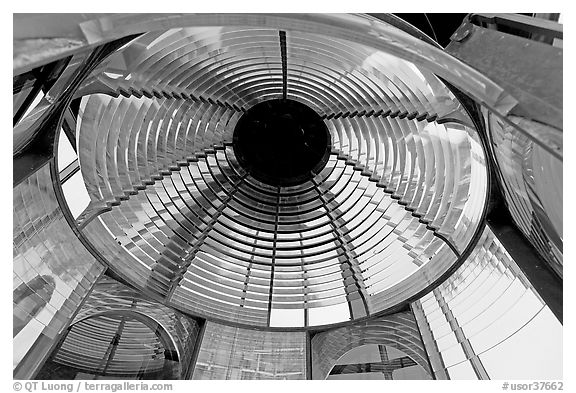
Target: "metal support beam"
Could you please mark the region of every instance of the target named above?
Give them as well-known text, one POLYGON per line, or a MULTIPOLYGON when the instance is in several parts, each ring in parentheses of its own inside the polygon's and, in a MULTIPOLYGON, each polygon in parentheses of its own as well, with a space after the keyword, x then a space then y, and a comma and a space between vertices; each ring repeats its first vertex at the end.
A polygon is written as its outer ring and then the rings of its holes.
MULTIPOLYGON (((488 25, 493 25, 501 29, 504 27, 513 29, 528 33, 531 35, 535 34, 553 38, 563 39, 563 26, 554 20, 540 18, 536 18, 518 14, 506 14, 484 13, 479 13, 471 16, 471 21, 475 24, 479 25, 483 24, 488 25)), ((560 14, 547 14, 551 16, 560 14)))
POLYGON ((419 335, 429 368, 431 378, 434 380, 438 379, 436 376, 434 367, 433 367, 429 352, 433 350, 435 351, 436 358, 436 362, 439 363, 439 367, 445 375, 444 379, 448 379, 445 369, 445 367, 430 328, 426 320, 425 315, 420 302, 415 302, 410 304, 410 311, 414 318, 419 335), (426 340, 424 339, 422 329, 425 325, 427 327, 425 332, 426 336, 426 340), (428 342, 429 344, 431 347, 426 346, 428 342))
MULTIPOLYGON (((16 110, 14 114, 13 121, 13 127, 23 118, 24 114, 28 109, 42 88, 43 82, 42 78, 36 77, 27 95, 20 106, 16 110)), ((20 76, 19 80, 34 76, 28 75, 31 73, 26 73, 24 77, 20 76)), ((16 85, 20 82, 15 79, 14 84, 14 90, 16 90, 16 85)))
POLYGON ((310 331, 306 331, 306 376, 305 380, 311 380, 313 379, 312 374, 313 376, 312 370, 313 364, 312 359, 312 355, 311 340, 313 336, 315 333, 310 331))
POLYGON ((418 364, 408 356, 397 358, 390 360, 378 362, 364 363, 355 364, 335 365, 329 375, 351 374, 368 373, 381 373, 385 375, 385 379, 393 379, 392 376, 393 371, 399 369, 407 367, 415 366, 418 364))
POLYGON ((203 319, 196 319, 200 327, 196 337, 192 355, 187 370, 185 370, 184 377, 185 380, 192 380, 194 372, 199 354, 206 329, 207 321, 203 319))
POLYGON ((282 90, 283 100, 287 99, 287 56, 286 35, 286 31, 280 31, 279 34, 281 54, 282 68, 282 77, 283 85, 282 90))
POLYGON ((63 184, 73 176, 80 170, 80 167, 78 159, 75 159, 74 161, 70 163, 67 167, 60 171, 60 182, 63 184))
POLYGON ((71 145, 75 152, 77 152, 76 139, 76 131, 77 119, 72 110, 69 106, 64 113, 64 117, 62 123, 62 128, 71 145))
MULTIPOLYGON (((561 135, 563 110, 563 54, 562 49, 536 41, 499 31, 481 27, 472 23, 480 16, 471 16, 451 37, 452 41, 446 48, 446 52, 452 55, 476 69, 501 86, 520 102, 509 113, 525 117, 554 127, 561 135)), ((499 21, 506 18, 512 23, 517 23, 516 18, 509 15, 491 16, 499 21)), ((531 23, 537 27, 541 20, 533 18, 523 18, 523 24, 531 23)))
POLYGON ((66 88, 61 94, 56 97, 55 101, 42 117, 41 117, 32 125, 33 129, 30 131, 31 141, 14 156, 13 163, 13 187, 17 186, 21 182, 48 162, 54 156, 55 139, 60 127, 63 112, 67 109, 77 88, 87 75, 104 59, 120 47, 137 37, 133 35, 103 45, 94 50, 81 65, 77 71, 71 76, 66 88))
POLYGON ((51 89, 57 79, 59 78, 71 59, 70 57, 67 57, 20 75, 14 76, 13 81, 13 95, 20 94, 28 86, 32 85, 31 89, 23 101, 18 108, 14 108, 15 111, 13 121, 14 126, 22 119, 24 114, 28 109, 41 90, 45 93, 51 89))

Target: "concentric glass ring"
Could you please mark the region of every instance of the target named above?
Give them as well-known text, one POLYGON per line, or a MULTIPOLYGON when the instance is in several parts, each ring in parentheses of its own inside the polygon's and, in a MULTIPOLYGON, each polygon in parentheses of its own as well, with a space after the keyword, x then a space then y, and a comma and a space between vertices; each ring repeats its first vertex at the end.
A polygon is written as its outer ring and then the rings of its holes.
MULTIPOLYGON (((186 27, 146 32, 111 56, 79 87, 82 98, 77 134, 81 171, 92 203, 80 221, 83 232, 116 273, 146 293, 182 311, 225 322, 263 328, 305 328, 356 320, 389 310, 428 290, 458 262, 477 232, 485 208, 487 181, 484 153, 478 135, 458 101, 434 74, 390 53, 339 38, 292 29, 275 29, 264 16, 263 26, 224 26, 186 27), (330 132, 331 148, 325 167, 309 179, 294 185, 274 185, 258 180, 240 165, 234 151, 233 131, 245 112, 261 102, 283 98, 299 102, 314 110, 330 132)), ((394 27, 382 23, 383 28, 398 34, 394 27)))

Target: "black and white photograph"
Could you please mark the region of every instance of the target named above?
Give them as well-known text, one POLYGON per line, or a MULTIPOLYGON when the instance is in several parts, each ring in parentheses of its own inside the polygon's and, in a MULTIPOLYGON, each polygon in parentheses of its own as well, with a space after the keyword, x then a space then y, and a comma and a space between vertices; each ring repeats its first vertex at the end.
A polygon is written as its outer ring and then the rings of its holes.
MULTIPOLYGON (((416 391, 445 387, 459 380, 486 387, 483 391, 532 390, 571 390, 564 384, 563 291, 563 13, 320 13, 227 13, 13 13, 13 157, 12 370, 11 391, 190 391, 198 380, 368 380, 372 389, 400 389, 393 381, 417 381, 416 391)), ((333 389, 334 385, 300 385, 302 389, 333 389)))

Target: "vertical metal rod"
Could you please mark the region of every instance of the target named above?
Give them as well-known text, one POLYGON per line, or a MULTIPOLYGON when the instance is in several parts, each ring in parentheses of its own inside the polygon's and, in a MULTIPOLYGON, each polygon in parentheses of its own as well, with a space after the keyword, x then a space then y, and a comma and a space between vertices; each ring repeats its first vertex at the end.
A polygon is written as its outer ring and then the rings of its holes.
POLYGON ((184 379, 189 380, 193 379, 193 376, 198 358, 204 336, 206 330, 207 320, 195 320, 199 325, 199 331, 196 337, 192 355, 189 366, 185 372, 184 379))
POLYGON ((305 347, 306 353, 306 380, 312 380, 312 358, 311 339, 312 339, 310 331, 306 331, 306 349, 305 347))
POLYGON ((287 98, 287 58, 286 35, 285 31, 279 31, 280 44, 281 56, 282 66, 282 70, 283 92, 283 99, 286 100, 287 98))
POLYGON ((126 319, 127 318, 123 315, 118 326, 117 331, 113 337, 99 366, 100 367, 103 363, 104 367, 102 371, 102 375, 105 376, 109 366, 114 357, 117 348, 123 332, 126 319))
MULTIPOLYGON (((428 353, 428 349, 424 341, 419 323, 414 308, 417 304, 415 303, 411 303, 409 307, 415 322, 416 327, 418 332, 419 338, 423 348, 426 356, 426 360, 429 367, 430 375, 433 380, 437 379, 428 353)), ((421 315, 423 316, 423 310, 420 310, 421 315)), ((431 331, 429 331, 429 334, 431 334, 431 331)))
POLYGON ((272 306, 273 290, 274 279, 275 267, 276 251, 277 247, 278 227, 279 223, 279 211, 280 203, 281 187, 277 186, 277 190, 276 213, 275 220, 274 235, 274 239, 272 255, 270 280, 268 309, 267 318, 267 326, 270 326, 270 319, 272 306))

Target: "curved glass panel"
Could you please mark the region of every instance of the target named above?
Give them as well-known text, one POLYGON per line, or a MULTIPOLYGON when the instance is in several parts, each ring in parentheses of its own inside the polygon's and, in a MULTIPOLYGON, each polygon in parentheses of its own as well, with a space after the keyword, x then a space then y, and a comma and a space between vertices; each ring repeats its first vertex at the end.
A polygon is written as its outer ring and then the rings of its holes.
POLYGON ((511 126, 499 120, 494 114, 484 110, 484 115, 487 120, 488 128, 497 164, 496 172, 502 185, 503 195, 510 212, 515 223, 538 251, 559 276, 563 277, 563 169, 562 162, 558 159, 511 126))
POLYGON ((306 378, 306 332, 277 332, 261 331, 238 328, 207 322, 193 376, 194 380, 231 380, 270 380, 274 379, 285 380, 301 380, 306 378))
POLYGON ((104 270, 104 266, 97 262, 76 236, 66 220, 57 200, 50 172, 50 167, 48 163, 13 189, 13 239, 14 253, 13 276, 13 365, 15 378, 29 379, 48 355, 51 349, 67 326, 83 300, 104 270))
POLYGON ((421 368, 430 376, 431 372, 423 342, 421 340, 416 322, 411 312, 403 312, 390 315, 374 318, 365 322, 361 322, 315 334, 311 340, 312 364, 312 379, 325 379, 329 377, 337 364, 349 362, 343 356, 359 347, 370 346, 354 354, 356 365, 346 370, 340 370, 345 374, 363 371, 373 367, 380 373, 386 371, 391 378, 394 370, 401 368, 399 364, 386 364, 388 360, 398 357, 394 354, 401 353, 410 358, 410 366, 417 365, 421 368), (392 349, 392 355, 388 356, 389 351, 379 347, 386 347, 392 349), (368 366, 368 363, 379 363, 379 365, 368 366))
POLYGON ((147 298, 137 291, 107 276, 102 276, 98 281, 74 318, 72 325, 62 342, 38 374, 37 379, 181 379, 186 377, 186 373, 191 363, 200 326, 196 321, 166 306, 147 298))
POLYGON ((110 57, 81 86, 82 101, 77 133, 81 171, 92 203, 79 221, 85 234, 108 261, 110 267, 136 287, 180 310, 226 322, 265 327, 302 327, 326 325, 364 318, 388 310, 432 285, 459 259, 477 231, 486 200, 486 172, 484 156, 476 131, 455 97, 432 73, 388 52, 342 39, 309 32, 239 25, 215 27, 185 27, 145 33, 110 57), (313 110, 329 131, 331 144, 325 166, 293 184, 262 182, 235 153, 235 126, 249 109, 262 102, 284 99, 302 104, 313 110))
POLYGON ((67 380, 82 379, 174 379, 179 376, 178 363, 173 361, 166 353, 170 353, 151 327, 129 315, 110 315, 102 314, 85 319, 72 325, 66 335, 65 339, 44 366, 37 376, 38 379, 63 379, 67 380))
POLYGON ((331 371, 327 379, 332 380, 429 380, 431 377, 422 366, 418 365, 414 360, 403 352, 395 348, 384 345, 369 344, 357 347, 349 351, 341 357, 331 371))
POLYGON ((557 273, 562 276, 562 164, 505 121, 517 123, 520 128, 538 127, 542 139, 561 147, 558 133, 508 113, 518 102, 478 72, 443 51, 368 15, 286 14, 71 14, 18 16, 40 30, 15 28, 14 76, 14 149, 15 154, 13 320, 14 378, 115 379, 403 379, 506 379, 561 378, 561 326, 483 220, 488 197, 486 156, 474 123, 443 81, 450 82, 482 107, 496 174, 515 222, 557 273), (37 79, 39 69, 21 74, 48 57, 60 66, 43 88, 37 79), (67 136, 61 135, 57 152, 37 136, 60 131, 61 120, 67 136), (51 166, 58 162, 60 177, 51 179, 51 166), (34 172, 52 153, 54 161, 34 172), (45 157, 38 161, 35 152, 45 148, 45 157))
POLYGON ((413 304, 415 315, 430 357, 434 373, 438 379, 503 379, 507 378, 524 379, 562 379, 562 327, 502 245, 487 226, 476 248, 463 265, 444 283, 432 292, 413 304))

